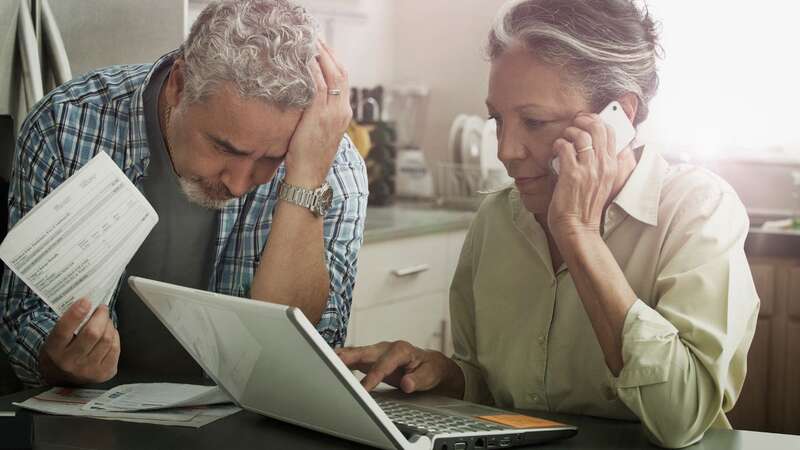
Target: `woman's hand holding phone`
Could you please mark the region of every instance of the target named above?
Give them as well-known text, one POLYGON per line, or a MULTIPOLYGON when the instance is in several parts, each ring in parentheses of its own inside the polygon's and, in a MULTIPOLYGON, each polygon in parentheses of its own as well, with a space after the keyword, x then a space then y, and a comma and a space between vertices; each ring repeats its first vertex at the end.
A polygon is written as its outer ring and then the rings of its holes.
POLYGON ((558 164, 553 164, 559 176, 548 211, 548 227, 557 242, 567 237, 585 234, 600 234, 603 212, 610 196, 617 176, 618 164, 618 154, 629 145, 636 133, 618 102, 613 102, 599 114, 580 113, 553 144, 558 164))
MULTIPOLYGON (((616 140, 615 153, 617 154, 627 147, 634 138, 636 133, 635 129, 628 118, 620 103, 616 101, 611 101, 597 116, 608 126, 614 130, 616 140)), ((556 156, 551 162, 551 168, 557 176, 560 170, 560 164, 556 156)))

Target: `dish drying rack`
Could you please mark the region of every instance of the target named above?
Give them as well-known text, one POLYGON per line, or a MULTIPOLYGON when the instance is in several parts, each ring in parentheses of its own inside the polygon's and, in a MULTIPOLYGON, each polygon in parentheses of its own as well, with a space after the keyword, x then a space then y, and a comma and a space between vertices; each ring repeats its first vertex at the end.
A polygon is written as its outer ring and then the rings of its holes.
POLYGON ((485 196, 509 186, 513 182, 508 179, 505 169, 492 168, 490 169, 450 162, 440 162, 435 165, 434 179, 435 183, 435 201, 437 206, 450 209, 465 210, 476 210, 485 196))

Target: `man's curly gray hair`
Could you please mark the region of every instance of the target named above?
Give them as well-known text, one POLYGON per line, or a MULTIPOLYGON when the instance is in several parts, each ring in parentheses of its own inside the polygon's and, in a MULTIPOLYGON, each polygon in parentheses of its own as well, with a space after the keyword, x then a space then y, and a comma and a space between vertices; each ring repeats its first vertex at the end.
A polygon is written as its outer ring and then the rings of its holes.
POLYGON ((241 96, 247 98, 261 98, 282 108, 304 108, 310 104, 316 92, 311 66, 318 52, 316 44, 318 32, 316 23, 304 8, 286 0, 225 0, 211 3, 201 13, 193 24, 189 35, 179 50, 179 55, 185 60, 185 81, 184 94, 189 103, 204 100, 221 82, 232 82, 241 96))

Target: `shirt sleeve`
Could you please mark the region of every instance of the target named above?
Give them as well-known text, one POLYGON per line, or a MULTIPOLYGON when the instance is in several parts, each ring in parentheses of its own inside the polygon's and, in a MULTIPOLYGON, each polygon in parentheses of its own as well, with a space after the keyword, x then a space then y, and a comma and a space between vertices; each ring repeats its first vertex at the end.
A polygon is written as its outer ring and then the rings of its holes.
POLYGON ((471 228, 466 237, 453 278, 450 289, 450 299, 451 329, 454 349, 453 360, 461 369, 463 374, 465 383, 464 400, 484 404, 495 404, 489 389, 483 372, 477 360, 477 348, 475 330, 475 315, 473 289, 473 269, 474 265, 473 242, 473 228, 471 228))
POLYGON ((754 334, 760 304, 743 248, 750 225, 744 207, 732 191, 722 191, 720 195, 694 194, 696 200, 685 203, 673 222, 661 254, 660 270, 656 279, 654 308, 640 299, 630 308, 624 324, 622 349, 624 366, 618 378, 611 377, 618 396, 641 420, 651 441, 659 445, 672 448, 685 447, 698 441, 711 426, 729 426, 724 413, 733 407, 744 383, 748 350, 754 334))
MULTIPOLYGON (((58 318, 57 314, 28 288, 9 268, 3 265, 2 281, 0 285, 0 341, 18 378, 27 386, 42 386, 44 382, 39 371, 38 360, 41 347, 58 318)), ((54 139, 52 129, 47 126, 47 113, 34 116, 25 122, 18 138, 10 184, 8 203, 10 229, 43 198, 64 181, 63 167, 54 150, 54 139)))
POLYGON ((354 286, 357 270, 357 256, 363 242, 363 236, 368 200, 368 182, 365 164, 347 136, 341 142, 339 153, 326 180, 334 192, 331 207, 324 220, 325 253, 330 282, 328 300, 317 327, 320 334, 332 347, 342 347, 346 339, 354 286))

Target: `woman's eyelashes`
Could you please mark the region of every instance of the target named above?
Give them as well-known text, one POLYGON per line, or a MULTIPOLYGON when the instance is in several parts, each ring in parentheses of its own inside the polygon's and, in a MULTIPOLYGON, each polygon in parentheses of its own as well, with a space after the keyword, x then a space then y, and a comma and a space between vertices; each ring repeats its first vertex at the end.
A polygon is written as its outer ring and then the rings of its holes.
MULTIPOLYGON (((520 117, 519 120, 525 128, 529 131, 537 131, 549 123, 554 121, 550 120, 543 120, 535 119, 531 117, 520 117)), ((488 119, 489 120, 494 120, 497 125, 497 131, 499 132, 503 125, 503 119, 499 115, 490 113, 488 119)))
MULTIPOLYGON (((539 129, 549 122, 532 118, 520 118, 521 122, 525 128, 531 131, 535 131, 539 129)), ((488 120, 495 120, 498 130, 502 127, 503 123, 502 118, 495 114, 489 114, 488 120)))

